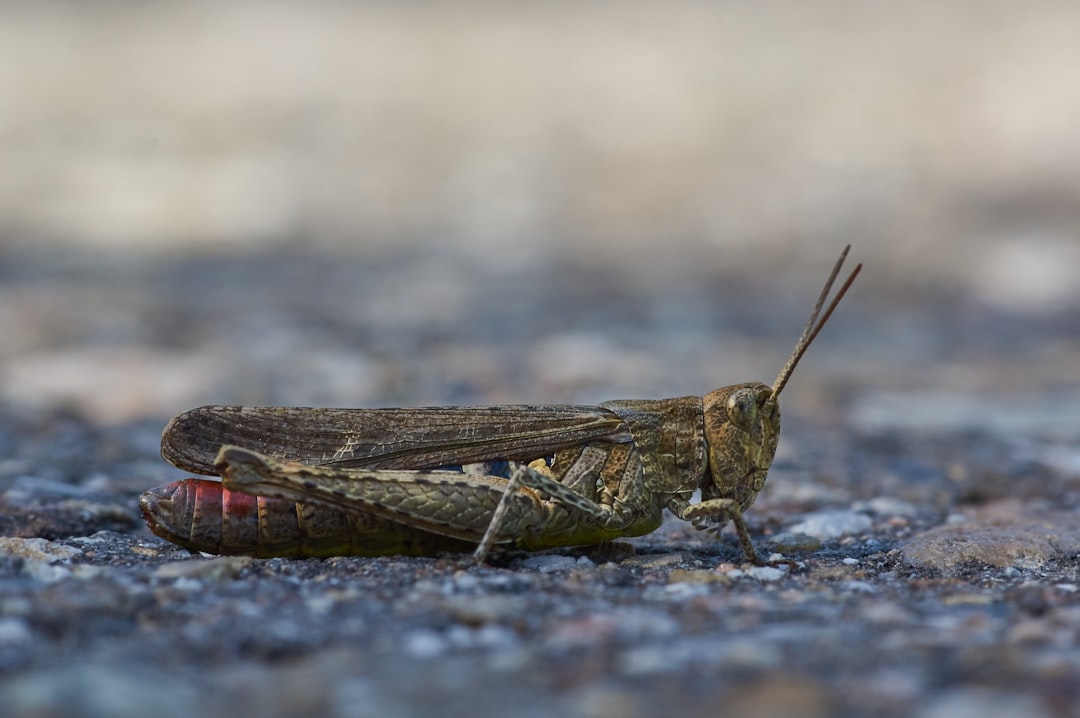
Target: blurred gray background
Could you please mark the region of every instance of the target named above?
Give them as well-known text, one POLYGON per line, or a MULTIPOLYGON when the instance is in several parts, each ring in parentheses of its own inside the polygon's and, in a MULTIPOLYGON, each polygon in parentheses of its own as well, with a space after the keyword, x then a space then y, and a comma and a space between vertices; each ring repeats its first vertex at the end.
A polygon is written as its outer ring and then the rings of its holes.
MULTIPOLYGON (((518 286, 534 306, 554 308, 571 293, 581 307, 635 297, 654 314, 652 328, 727 312, 749 325, 791 312, 781 330, 789 344, 835 252, 848 241, 869 267, 850 302, 890 316, 889 325, 870 321, 859 343, 885 345, 906 378, 879 369, 873 381, 951 385, 971 362, 1000 347, 1020 356, 1011 371, 986 379, 1025 391, 1042 362, 1075 370, 1076 334, 1041 333, 1037 347, 1017 348, 1019 337, 989 340, 1008 317, 1037 321, 1076 315, 1080 300, 1080 7, 1068 2, 845 3, 397 3, 375 2, 4 3, 0 8, 0 369, 3 397, 18 402, 66 402, 111 419, 167 414, 189 401, 216 398, 238 380, 223 370, 263 351, 270 366, 292 351, 264 346, 278 318, 259 318, 251 305, 325 293, 342 327, 407 327, 414 322, 491 323, 490 285, 504 298, 518 286), (172 302, 190 292, 241 316, 221 330, 246 339, 208 364, 185 352, 195 345, 172 302), (926 330, 932 316, 976 312, 967 351, 952 330, 926 330), (935 380, 950 360, 957 370, 935 380)), ((299 369, 346 402, 379 400, 380 390, 365 390, 362 367, 333 364, 331 346, 299 369)), ((571 311, 544 324, 536 343, 557 356, 559 337, 604 334, 571 311)), ((563 343, 617 365, 633 351, 593 340, 563 343)), ((334 398, 308 388, 288 397, 251 386, 238 397, 317 402, 334 398)), ((629 366, 640 393, 701 388, 674 386, 629 366)), ((403 391, 416 401, 450 399, 434 388, 403 391)), ((507 389, 512 398, 545 399, 524 383, 507 389)), ((528 335, 527 313, 502 317, 528 335)), ((559 395, 572 399, 587 377, 559 395)), ((494 387, 474 398, 503 399, 494 387)), ((783 359, 770 354, 766 374, 783 359)))
POLYGON ((0 18, 0 392, 11 403, 72 405, 104 421, 166 416, 194 402, 232 400, 335 404, 515 400, 562 401, 703 391, 715 383, 773 376, 836 252, 849 241, 868 269, 819 349, 816 373, 870 389, 1023 393, 1075 388, 1080 269, 1080 6, 1067 2, 848 3, 826 2, 414 3, 365 2, 3 3, 0 18))

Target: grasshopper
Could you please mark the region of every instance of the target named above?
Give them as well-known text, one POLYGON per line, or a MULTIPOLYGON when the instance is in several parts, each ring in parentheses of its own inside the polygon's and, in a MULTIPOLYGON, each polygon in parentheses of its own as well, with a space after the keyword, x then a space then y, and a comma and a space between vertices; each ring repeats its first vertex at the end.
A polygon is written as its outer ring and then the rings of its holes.
POLYGON ((644 535, 661 526, 663 510, 714 534, 731 521, 746 559, 760 564, 744 515, 762 489, 776 451, 780 427, 779 396, 799 362, 862 268, 858 264, 822 313, 850 246, 837 259, 796 347, 771 386, 755 382, 726 386, 701 397, 609 401, 596 406, 513 406, 347 409, 204 406, 175 417, 162 432, 162 456, 176 467, 202 475, 220 475, 222 482, 190 478, 146 492, 139 502, 148 526, 155 534, 194 551, 262 556, 419 555, 471 551, 479 564, 494 546, 529 550, 600 543, 614 538, 644 535), (690 502, 699 489, 700 502, 690 502))

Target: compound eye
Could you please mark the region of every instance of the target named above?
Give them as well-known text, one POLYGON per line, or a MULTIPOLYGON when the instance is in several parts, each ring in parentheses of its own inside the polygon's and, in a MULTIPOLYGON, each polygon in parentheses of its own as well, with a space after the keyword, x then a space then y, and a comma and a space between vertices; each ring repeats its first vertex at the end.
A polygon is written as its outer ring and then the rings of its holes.
POLYGON ((728 398, 726 408, 728 418, 734 425, 747 431, 751 431, 751 427, 755 424, 758 416, 757 395, 754 390, 747 388, 735 390, 728 398))

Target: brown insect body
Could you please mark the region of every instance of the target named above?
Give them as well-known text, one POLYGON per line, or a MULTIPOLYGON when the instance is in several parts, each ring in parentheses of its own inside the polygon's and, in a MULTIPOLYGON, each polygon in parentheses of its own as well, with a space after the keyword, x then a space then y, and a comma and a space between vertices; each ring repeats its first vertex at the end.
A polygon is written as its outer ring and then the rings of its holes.
POLYGON ((163 432, 162 454, 171 464, 196 473, 221 475, 225 486, 217 494, 195 478, 145 493, 141 502, 144 517, 154 533, 193 550, 261 555, 404 554, 419 555, 470 550, 481 561, 493 544, 533 550, 647 534, 660 525, 664 508, 702 528, 717 531, 731 519, 748 560, 758 561, 743 516, 764 485, 777 446, 780 424, 778 397, 792 371, 861 268, 857 266, 822 316, 822 309, 848 250, 844 250, 827 282, 798 345, 772 387, 758 383, 731 385, 701 397, 608 401, 596 407, 561 406, 447 407, 373 410, 235 407, 201 407, 174 418, 163 432), (230 498, 237 492, 260 498, 253 504, 230 498), (496 462, 507 462, 506 477, 493 471, 496 462), (689 503, 700 488, 701 503, 689 503))

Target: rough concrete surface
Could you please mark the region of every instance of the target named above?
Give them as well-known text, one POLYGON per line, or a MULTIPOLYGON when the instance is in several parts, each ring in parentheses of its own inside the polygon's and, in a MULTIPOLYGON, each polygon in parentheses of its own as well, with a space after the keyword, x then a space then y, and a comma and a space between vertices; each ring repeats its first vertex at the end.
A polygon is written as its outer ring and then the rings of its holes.
POLYGON ((910 3, 898 8, 830 2, 741 6, 684 1, 669 4, 321 3, 35 3, 0 7, 0 605, 0 714, 7 716, 398 716, 905 715, 909 716, 1080 716, 1080 168, 1079 14, 1072 3, 910 3), (333 406, 565 403, 701 394, 728 383, 773 379, 793 345, 828 268, 846 242, 866 269, 785 390, 783 434, 767 487, 747 516, 756 544, 773 565, 747 565, 730 531, 717 540, 670 516, 655 534, 595 547, 495 554, 485 566, 463 567, 458 557, 298 560, 197 556, 154 537, 138 519, 139 493, 185 476, 158 458, 159 433, 170 416, 203 403, 333 406))

